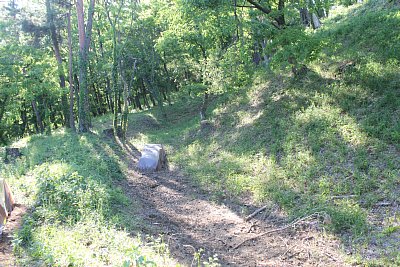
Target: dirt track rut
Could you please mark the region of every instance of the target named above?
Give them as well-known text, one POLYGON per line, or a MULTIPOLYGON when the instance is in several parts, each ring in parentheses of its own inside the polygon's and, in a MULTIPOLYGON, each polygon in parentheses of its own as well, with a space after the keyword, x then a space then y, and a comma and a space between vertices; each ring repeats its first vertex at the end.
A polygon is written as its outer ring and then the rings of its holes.
POLYGON ((252 205, 251 201, 243 201, 239 203, 224 201, 217 203, 211 201, 208 194, 200 191, 188 179, 176 172, 167 171, 150 174, 141 174, 136 171, 135 164, 131 163, 128 172, 128 180, 124 181, 122 185, 129 196, 141 206, 140 213, 135 216, 140 216, 148 233, 153 235, 162 234, 169 247, 172 256, 179 262, 186 266, 192 266, 195 252, 201 252, 201 262, 216 255, 221 266, 347 266, 341 253, 339 240, 323 235, 323 223, 317 218, 306 220, 297 225, 247 242, 235 249, 236 245, 247 239, 264 232, 282 227, 289 223, 288 219, 280 209, 273 205, 247 222, 244 219, 244 215, 241 211, 246 210, 251 213, 258 208, 252 205))

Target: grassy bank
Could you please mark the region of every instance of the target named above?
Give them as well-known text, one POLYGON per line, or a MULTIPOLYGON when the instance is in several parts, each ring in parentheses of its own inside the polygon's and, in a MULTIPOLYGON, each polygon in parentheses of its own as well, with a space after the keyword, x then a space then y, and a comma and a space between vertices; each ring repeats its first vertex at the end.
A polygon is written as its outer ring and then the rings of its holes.
POLYGON ((27 205, 30 209, 20 230, 14 240, 14 251, 20 257, 20 266, 129 266, 134 263, 138 266, 175 265, 169 258, 167 249, 161 239, 140 237, 140 221, 133 215, 140 204, 131 202, 116 184, 125 177, 123 172, 124 166, 119 157, 121 151, 112 142, 108 142, 94 134, 79 135, 61 131, 48 136, 35 136, 21 140, 15 145, 22 147, 23 157, 10 165, 1 165, 1 172, 11 185, 19 203, 27 205))
MULTIPOLYGON (((245 196, 251 196, 258 203, 273 202, 283 209, 288 217, 294 218, 317 212, 328 214, 332 222, 324 229, 340 238, 344 249, 349 255, 349 261, 365 266, 400 266, 400 212, 397 207, 400 190, 400 37, 400 10, 393 4, 374 1, 365 4, 335 11, 335 15, 324 21, 324 27, 313 34, 324 46, 318 61, 311 62, 308 74, 295 78, 285 71, 278 74, 266 69, 259 70, 251 84, 247 88, 213 97, 208 110, 208 124, 201 127, 198 114, 202 103, 200 98, 180 92, 173 97, 173 105, 165 107, 167 119, 162 118, 157 109, 129 114, 128 142, 139 148, 146 143, 165 143, 170 167, 181 171, 203 190, 209 193, 211 201, 222 202, 232 200, 239 202, 245 196)), ((35 136, 21 140, 17 145, 22 148, 23 157, 12 165, 1 165, 1 175, 9 180, 20 200, 32 209, 15 241, 15 252, 21 256, 21 265, 94 266, 127 266, 131 263, 165 266, 174 265, 164 244, 161 240, 131 237, 128 232, 140 232, 141 222, 125 210, 139 208, 141 203, 132 203, 115 184, 125 178, 125 168, 119 148, 95 134, 77 135, 61 131, 49 136, 35 136)), ((96 118, 94 132, 98 133, 111 126, 111 116, 96 118)))
POLYGON ((399 39, 400 12, 397 6, 375 2, 336 11, 336 15, 323 22, 325 27, 314 34, 325 44, 320 60, 312 62, 309 73, 296 79, 289 75, 269 73, 256 75, 253 85, 235 94, 223 95, 216 98, 209 109, 209 120, 212 126, 201 128, 197 114, 201 104, 200 99, 184 96, 177 99, 177 103, 167 109, 168 121, 164 121, 155 111, 131 115, 130 142, 139 147, 145 143, 166 143, 172 167, 178 167, 206 191, 211 191, 213 200, 238 199, 249 193, 259 202, 272 201, 287 211, 289 216, 295 217, 321 210, 330 215, 332 222, 329 230, 337 234, 352 254, 351 260, 359 263, 383 266, 400 264, 399 213, 395 208, 400 188, 400 89, 399 39), (381 203, 390 203, 390 208, 381 207, 381 203), (368 254, 368 247, 374 252, 368 254))

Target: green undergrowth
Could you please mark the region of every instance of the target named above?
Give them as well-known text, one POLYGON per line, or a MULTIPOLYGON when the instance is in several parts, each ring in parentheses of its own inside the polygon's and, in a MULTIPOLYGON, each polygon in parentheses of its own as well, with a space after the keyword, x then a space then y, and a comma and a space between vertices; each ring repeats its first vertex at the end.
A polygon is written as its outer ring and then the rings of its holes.
POLYGON ((171 167, 178 168, 189 176, 204 190, 212 193, 213 200, 239 199, 250 192, 257 202, 272 201, 278 204, 293 218, 319 211, 329 214, 333 222, 325 228, 341 238, 347 247, 355 250, 353 260, 361 264, 384 266, 400 265, 400 241, 386 247, 377 245, 372 248, 375 254, 368 260, 364 258, 362 252, 372 239, 383 245, 386 241, 380 237, 393 233, 399 223, 399 214, 387 210, 388 225, 384 228, 375 227, 369 218, 376 217, 376 206, 383 202, 396 203, 400 190, 400 45, 400 11, 395 5, 373 1, 350 8, 338 10, 336 15, 323 22, 325 26, 314 34, 326 44, 320 58, 312 63, 306 76, 294 78, 288 74, 276 74, 266 71, 256 74, 253 85, 238 92, 215 97, 208 111, 211 126, 201 127, 198 114, 202 100, 195 97, 184 96, 171 107, 165 107, 169 118, 165 120, 156 112, 148 111, 131 115, 128 141, 139 148, 145 143, 162 143, 166 145, 171 167))
POLYGON ((34 136, 19 141, 15 146, 21 147, 24 156, 13 163, 1 166, 1 175, 8 180, 19 203, 27 205, 29 209, 22 226, 13 240, 14 250, 21 266, 154 266, 176 265, 168 256, 168 251, 162 239, 140 236, 140 220, 133 215, 139 204, 132 202, 116 184, 124 178, 124 166, 119 159, 120 151, 112 142, 108 142, 94 134, 78 135, 63 131, 47 136, 34 136))
MULTIPOLYGON (((202 102, 201 97, 186 95, 183 91, 173 97, 173 105, 165 106, 166 120, 157 109, 130 114, 127 140, 139 149, 146 143, 162 143, 166 147, 170 169, 178 169, 189 177, 215 201, 236 200, 240 203, 241 196, 250 195, 259 203, 272 201, 280 206, 292 219, 316 212, 323 212, 330 215, 332 223, 324 225, 325 229, 340 238, 347 251, 352 250, 352 262, 368 266, 400 266, 400 243, 398 239, 399 214, 391 209, 380 208, 379 203, 396 203, 400 190, 400 10, 393 4, 370 0, 362 5, 336 10, 336 14, 323 22, 324 26, 313 35, 325 44, 318 60, 311 63, 307 74, 295 78, 285 73, 277 74, 265 69, 255 74, 252 85, 239 91, 213 96, 208 111, 208 124, 200 125, 199 112, 202 102), (383 222, 377 226, 370 218, 377 218, 383 222), (366 258, 365 250, 374 252, 366 258)), ((124 178, 124 167, 114 147, 94 134, 79 136, 60 131, 50 136, 36 136, 22 141, 24 157, 11 167, 2 167, 2 172, 16 189, 17 195, 33 208, 15 241, 16 252, 26 260, 25 266, 36 261, 39 265, 80 266, 122 265, 126 261, 157 261, 160 266, 169 266, 166 248, 161 241, 153 240, 151 244, 145 244, 143 239, 130 237, 122 228, 135 229, 140 222, 121 211, 128 205, 135 207, 113 183, 124 178)), ((100 135, 102 130, 111 127, 111 116, 103 116, 94 122, 94 131, 100 135)))

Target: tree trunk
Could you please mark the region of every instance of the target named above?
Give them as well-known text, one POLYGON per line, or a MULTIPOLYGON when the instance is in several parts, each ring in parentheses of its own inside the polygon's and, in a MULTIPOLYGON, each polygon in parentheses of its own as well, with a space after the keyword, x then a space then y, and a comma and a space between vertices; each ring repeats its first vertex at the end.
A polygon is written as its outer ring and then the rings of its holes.
POLYGON ((0 102, 0 125, 1 123, 1 122, 5 113, 6 103, 8 101, 9 97, 10 96, 6 95, 4 100, 0 102))
POLYGON ((141 106, 139 94, 136 94, 134 98, 135 100, 136 108, 140 109, 138 110, 143 110, 142 106, 141 106))
POLYGON ((114 133, 117 133, 118 123, 118 118, 119 104, 118 106, 119 98, 119 90, 117 82, 118 77, 117 70, 117 57, 116 40, 115 33, 114 31, 113 44, 113 59, 112 78, 112 83, 114 100, 114 114, 113 123, 114 133))
POLYGON ((57 37, 56 27, 55 27, 53 10, 51 9, 51 5, 50 0, 46 0, 46 10, 47 22, 49 26, 50 34, 53 45, 54 52, 57 62, 58 73, 60 81, 61 93, 62 107, 64 119, 64 124, 66 127, 70 127, 69 118, 70 120, 67 97, 65 93, 65 75, 63 67, 63 63, 60 51, 59 44, 57 37))
MULTIPOLYGON (((107 74, 105 72, 106 80, 106 92, 107 98, 106 96, 108 103, 108 107, 111 112, 114 113, 114 108, 113 99, 113 95, 112 93, 110 80, 107 74)), ((97 32, 99 40, 99 44, 100 52, 103 59, 104 57, 104 52, 103 43, 101 40, 101 34, 100 29, 97 29, 97 32)), ((100 15, 98 19, 100 20, 100 15)))
POLYGON ((268 66, 270 62, 270 58, 267 53, 267 41, 265 38, 261 43, 261 44, 263 51, 264 65, 267 67, 268 66))
POLYGON ((44 127, 43 123, 39 110, 38 111, 36 100, 34 100, 31 102, 33 110, 35 114, 36 119, 36 123, 37 127, 36 126, 37 132, 38 133, 43 133, 44 131, 44 127))
POLYGON ((206 113, 209 101, 209 96, 208 92, 205 92, 204 94, 203 101, 200 112, 200 117, 201 121, 206 120, 206 113))
POLYGON ((279 11, 277 18, 275 20, 278 24, 280 26, 284 26, 285 24, 284 7, 285 9, 285 0, 279 0, 278 5, 278 13, 279 11))
POLYGON ((88 97, 87 75, 87 71, 88 57, 87 57, 90 44, 92 28, 95 0, 90 0, 87 24, 85 29, 84 19, 83 0, 77 0, 76 6, 78 21, 79 43, 80 47, 79 60, 79 88, 80 86, 79 95, 79 132, 88 132, 90 125, 90 113, 88 97))
MULTIPOLYGON (((23 103, 20 111, 22 123, 20 126, 21 134, 21 136, 24 136, 27 126, 28 122, 27 112, 25 103, 23 103)), ((1 113, 0 115, 1 117, 1 113)))
POLYGON ((309 27, 311 22, 311 20, 309 12, 307 8, 300 8, 300 17, 303 25, 307 27, 309 27))
POLYGON ((74 93, 73 72, 73 61, 72 44, 71 23, 71 8, 70 6, 68 12, 67 17, 67 21, 68 41, 68 48, 69 54, 68 52, 69 70, 69 114, 70 118, 69 119, 70 127, 75 133, 76 129, 75 125, 74 108, 74 93))
POLYGON ((120 75, 123 85, 123 108, 121 118, 121 137, 123 142, 125 142, 128 123, 128 83, 126 79, 123 66, 121 61, 119 61, 120 75))
POLYGON ((106 81, 106 91, 107 97, 109 101, 109 111, 110 109, 113 114, 114 112, 114 108, 113 97, 111 87, 110 79, 107 76, 106 81))

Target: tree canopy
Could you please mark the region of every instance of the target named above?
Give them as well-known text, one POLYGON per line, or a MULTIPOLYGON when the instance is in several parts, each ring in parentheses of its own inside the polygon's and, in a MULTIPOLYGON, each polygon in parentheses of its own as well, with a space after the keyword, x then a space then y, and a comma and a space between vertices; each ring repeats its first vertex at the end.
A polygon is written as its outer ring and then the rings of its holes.
POLYGON ((280 0, 276 1, 236 0, 223 1, 205 0, 107 1, 80 1, 74 2, 47 0, 43 3, 34 1, 31 9, 23 6, 16 0, 10 0, 4 5, 0 25, 1 29, 0 88, 0 142, 35 133, 48 132, 62 126, 75 128, 75 119, 78 123, 78 131, 85 132, 90 129, 91 118, 109 112, 114 112, 114 130, 116 134, 125 135, 128 114, 131 110, 158 107, 165 119, 169 119, 162 106, 171 102, 171 96, 176 92, 203 95, 202 119, 206 116, 208 96, 235 90, 251 82, 252 75, 257 69, 270 68, 274 69, 289 68, 296 75, 301 75, 309 61, 316 58, 323 44, 309 33, 320 26, 319 18, 327 15, 329 9, 335 2, 331 0, 321 1, 294 1, 280 0))

